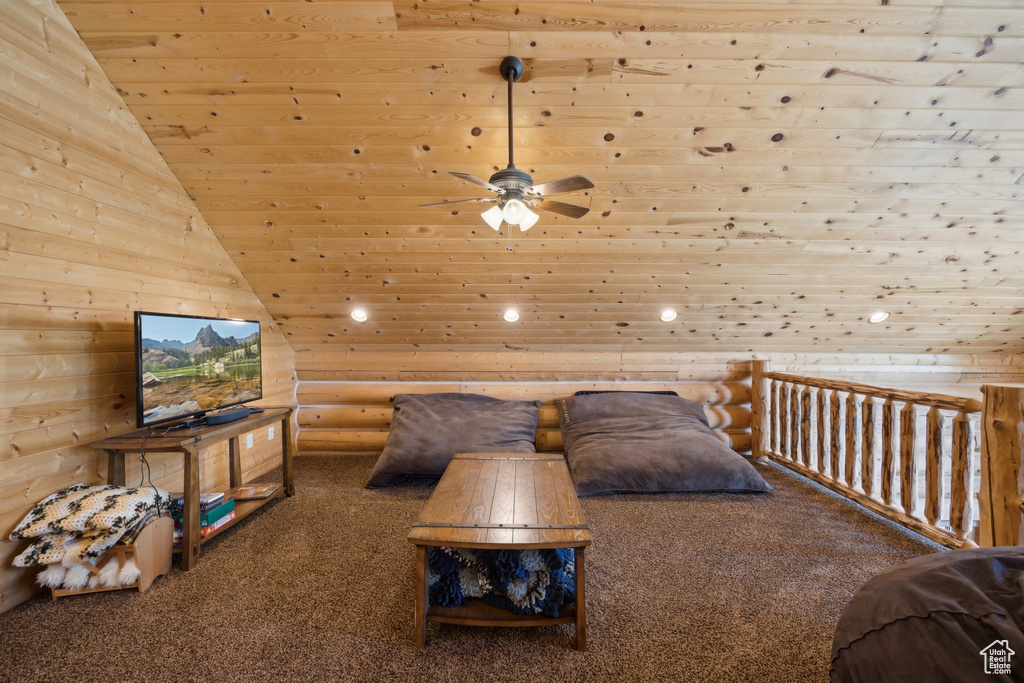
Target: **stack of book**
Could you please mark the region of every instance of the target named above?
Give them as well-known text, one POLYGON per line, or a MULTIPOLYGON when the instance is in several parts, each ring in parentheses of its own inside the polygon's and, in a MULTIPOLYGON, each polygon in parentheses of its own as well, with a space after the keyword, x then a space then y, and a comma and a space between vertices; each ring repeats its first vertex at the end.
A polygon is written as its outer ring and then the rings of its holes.
MULTIPOLYGON (((235 518, 235 503, 233 498, 225 498, 225 493, 204 493, 200 495, 200 536, 205 538, 231 521, 235 518)), ((184 506, 184 493, 172 493, 170 510, 175 524, 175 542, 180 543, 184 506)))

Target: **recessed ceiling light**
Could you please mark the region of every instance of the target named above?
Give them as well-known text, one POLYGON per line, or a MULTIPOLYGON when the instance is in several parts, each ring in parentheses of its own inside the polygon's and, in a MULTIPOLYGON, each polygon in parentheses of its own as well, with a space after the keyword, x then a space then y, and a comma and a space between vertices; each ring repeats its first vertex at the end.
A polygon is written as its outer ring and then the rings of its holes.
POLYGON ((670 309, 666 309, 661 312, 660 319, 664 322, 670 322, 676 319, 677 315, 677 311, 670 309))
POLYGON ((355 321, 360 322, 364 322, 368 319, 368 315, 365 310, 361 309, 356 309, 351 312, 351 316, 355 321))
POLYGON ((868 320, 869 323, 875 324, 880 323, 888 319, 890 316, 889 312, 885 311, 877 311, 872 313, 868 320))
POLYGON ((519 313, 514 309, 509 309, 504 312, 503 318, 508 322, 515 322, 519 320, 519 313))

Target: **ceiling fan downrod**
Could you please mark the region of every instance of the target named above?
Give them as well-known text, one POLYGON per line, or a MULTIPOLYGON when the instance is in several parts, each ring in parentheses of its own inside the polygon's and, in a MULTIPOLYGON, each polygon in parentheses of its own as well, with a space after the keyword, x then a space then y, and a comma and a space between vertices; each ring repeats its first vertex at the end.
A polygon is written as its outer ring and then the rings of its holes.
POLYGON ((523 72, 523 63, 519 58, 512 56, 506 56, 500 64, 499 71, 503 78, 507 83, 507 108, 508 130, 508 146, 509 158, 508 169, 515 169, 513 157, 514 140, 513 135, 513 83, 519 80, 523 72))
POLYGON ((502 189, 505 193, 501 202, 502 206, 508 201, 514 199, 521 199, 523 190, 533 185, 532 177, 527 173, 516 168, 514 164, 513 92, 513 83, 519 80, 523 73, 523 62, 515 56, 506 56, 499 66, 499 72, 507 84, 508 155, 509 161, 507 167, 494 173, 489 180, 491 184, 502 189))

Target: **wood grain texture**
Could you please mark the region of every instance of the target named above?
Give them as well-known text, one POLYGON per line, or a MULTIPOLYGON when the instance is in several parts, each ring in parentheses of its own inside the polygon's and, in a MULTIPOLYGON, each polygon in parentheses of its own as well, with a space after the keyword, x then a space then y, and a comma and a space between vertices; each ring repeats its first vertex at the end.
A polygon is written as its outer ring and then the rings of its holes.
MULTIPOLYGON (((1021 108, 1024 8, 1011 0, 914 0, 887 6, 864 0, 774 2, 440 2, 233 0, 220 3, 14 0, 0 6, 0 357, 0 462, 13 477, 0 483, 0 527, 59 486, 106 476, 82 444, 133 427, 131 312, 137 308, 263 320, 267 403, 291 404, 299 371, 314 411, 335 383, 408 382, 412 385, 487 383, 490 391, 526 396, 540 382, 549 401, 557 383, 686 384, 740 450, 749 421, 747 376, 737 364, 768 358, 779 371, 859 379, 895 387, 957 387, 1024 380, 1021 333, 1024 126, 1021 108), (524 76, 515 88, 514 139, 518 164, 540 181, 586 172, 598 186, 563 198, 592 207, 579 221, 546 213, 528 233, 493 234, 466 205, 420 210, 422 203, 479 196, 447 171, 488 176, 507 163, 505 89, 496 65, 510 51, 524 58, 524 76), (520 307, 520 322, 510 326, 500 316, 510 304, 520 307), (877 307, 893 315, 879 326, 864 322, 877 307), (371 311, 366 324, 347 317, 356 305, 371 311), (666 306, 680 313, 671 324, 657 320, 666 306)), ((341 427, 333 415, 295 431, 313 453, 380 449, 388 425, 341 427)), ((0 575, 0 611, 32 594, 28 576, 8 569, 0 575)), ((242 478, 272 467, 271 450, 256 433, 257 448, 242 454, 242 478)), ((205 486, 228 484, 227 452, 218 448, 200 474, 205 486)), ((155 462, 155 476, 180 480, 180 464, 155 462)), ((537 442, 558 447, 550 421, 537 442)), ((3 541, 0 558, 7 564, 15 548, 3 541)), ((792 439, 781 420, 773 438, 792 439)))
POLYGON ((882 431, 880 479, 880 495, 882 502, 890 506, 894 504, 894 478, 896 470, 896 448, 894 440, 896 433, 896 405, 891 399, 887 399, 882 406, 882 431))
POLYGON ((900 504, 906 514, 913 516, 920 516, 920 509, 918 475, 917 445, 919 441, 917 435, 917 412, 913 403, 906 403, 900 413, 900 504))
MULTIPOLYGON (((120 122, 134 114, 304 363, 335 347, 374 354, 385 342, 396 350, 500 350, 510 345, 535 351, 628 350, 758 353, 1018 353, 1024 350, 1015 315, 1024 284, 1020 279, 1023 163, 1024 8, 1013 2, 804 2, 594 2, 332 1, 127 3, 123 0, 67 0, 59 4, 85 43, 63 47, 61 55, 96 58, 124 101, 105 96, 102 107, 120 122), (577 221, 548 213, 527 233, 495 234, 483 224, 473 203, 423 210, 421 204, 480 197, 473 186, 447 176, 453 170, 487 178, 507 162, 506 87, 496 68, 509 52, 524 59, 524 73, 515 87, 514 142, 518 165, 539 181, 584 173, 597 187, 564 198, 592 208, 577 221), (346 317, 357 305, 370 310, 370 320, 356 325, 346 317), (893 314, 883 325, 864 324, 876 307, 893 314), (523 309, 513 327, 500 319, 508 305, 523 309), (681 314, 670 324, 657 321, 666 306, 681 314)), ((30 38, 43 32, 31 12, 17 11, 19 59, 26 63, 27 99, 46 83, 30 38)), ((33 173, 59 176, 61 159, 87 167, 80 157, 43 141, 50 162, 33 173)), ((65 65, 69 95, 92 86, 65 65)))
MULTIPOLYGON (((767 456, 807 476, 888 519, 951 547, 989 546, 997 533, 1003 537, 1015 536, 1021 515, 1013 456, 999 455, 994 446, 983 449, 981 476, 975 489, 975 430, 978 420, 997 431, 1007 431, 1001 419, 994 417, 996 404, 1018 426, 1023 423, 1014 412, 1013 400, 998 392, 1005 387, 986 387, 985 399, 995 399, 983 415, 958 410, 948 434, 943 430, 941 410, 935 405, 954 400, 953 396, 934 394, 921 404, 907 401, 899 412, 900 504, 895 502, 897 403, 884 388, 832 381, 830 443, 822 446, 824 398, 818 403, 819 410, 807 410, 807 397, 825 390, 811 391, 820 380, 786 375, 793 394, 802 396, 801 437, 807 439, 808 414, 817 414, 817 456, 808 458, 804 447, 798 459, 785 452, 769 451, 767 456), (920 499, 917 460, 918 408, 931 405, 924 425, 926 449, 922 455, 926 462, 924 500, 920 499), (839 424, 840 390, 847 395, 845 444, 839 424), (840 480, 837 452, 844 449, 845 480, 840 480), (856 434, 860 433, 860 468, 855 467, 856 434), (952 454, 948 476, 943 465, 943 453, 952 454), (981 528, 974 528, 974 509, 981 510, 981 528), (823 454, 826 449, 833 454, 831 463, 823 454), (1014 492, 1008 505, 1005 499, 1008 491, 1014 492), (876 431, 881 433, 881 445, 877 446, 876 431), (975 490, 980 493, 976 506, 974 498, 975 490), (855 417, 860 404, 860 421, 855 417)), ((769 424, 775 406, 765 403, 756 412, 769 424)), ((754 401, 762 400, 760 391, 752 393, 754 401)), ((766 372, 772 383, 778 373, 766 372)))
POLYGON ((583 516, 564 458, 559 454, 501 453, 462 453, 454 456, 408 535, 408 540, 414 544, 453 547, 509 549, 578 547, 589 545, 593 539, 583 516))
POLYGON ((1021 503, 1024 493, 1021 489, 1020 474, 1024 442, 1020 428, 1024 414, 1024 387, 987 385, 982 388, 985 400, 985 408, 982 419, 982 448, 981 471, 982 485, 979 498, 982 518, 987 521, 981 525, 980 536, 982 545, 1009 546, 1021 544, 1021 503))
MULTIPOLYGON (((738 452, 748 453, 752 446, 750 427, 750 387, 744 380, 749 378, 749 367, 729 382, 708 382, 692 378, 685 381, 551 381, 546 368, 552 363, 572 363, 573 357, 536 358, 531 354, 519 354, 514 362, 521 368, 500 382, 440 381, 448 373, 423 371, 423 379, 406 381, 386 381, 384 375, 377 381, 305 380, 306 372, 301 373, 296 397, 301 406, 297 420, 299 427, 298 443, 301 454, 338 454, 378 452, 384 448, 391 425, 394 396, 399 393, 420 394, 453 392, 474 393, 504 400, 540 401, 536 439, 537 450, 561 453, 563 445, 554 401, 580 391, 673 391, 682 397, 702 404, 708 423, 720 438, 738 452)), ((464 354, 455 360, 479 375, 485 374, 478 366, 491 366, 498 359, 488 354, 464 354)), ((594 376, 602 366, 610 373, 622 368, 621 358, 606 359, 592 354, 587 356, 594 376)), ((401 363, 419 364, 421 360, 390 354, 392 370, 401 363)), ((700 371, 707 377, 722 376, 722 368, 711 365, 700 371)), ((429 365, 444 360, 428 356, 421 361, 429 365)))
MULTIPOLYGON (((35 592, 34 571, 11 568, 11 559, 24 545, 6 540, 7 533, 38 500, 72 483, 101 483, 107 479, 108 457, 85 444, 135 428, 134 348, 132 310, 144 310, 258 319, 264 324, 264 394, 268 401, 292 404, 295 383, 294 353, 269 314, 116 91, 55 3, 15 1, 0 6, 0 149, 0 259, 3 263, 0 281, 0 457, 0 526, 4 531, 0 549, 0 612, 10 608, 35 592)), ((153 452, 148 459, 153 483, 166 490, 181 490, 183 478, 199 481, 206 490, 227 489, 231 475, 226 445, 206 447, 199 462, 186 466, 180 455, 153 452)), ((253 448, 241 451, 236 475, 248 479, 273 468, 283 434, 270 444, 264 429, 255 431, 253 448)), ((113 477, 136 483, 144 478, 138 458, 131 458, 113 477)))

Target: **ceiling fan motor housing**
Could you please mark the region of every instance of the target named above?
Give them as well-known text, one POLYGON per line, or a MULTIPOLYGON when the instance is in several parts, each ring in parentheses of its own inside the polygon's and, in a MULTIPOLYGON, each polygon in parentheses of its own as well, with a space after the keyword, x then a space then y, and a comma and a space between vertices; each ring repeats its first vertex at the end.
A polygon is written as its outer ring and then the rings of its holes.
POLYGON ((492 174, 489 180, 490 183, 508 192, 522 193, 527 188, 533 185, 532 177, 528 174, 512 166, 492 174))

